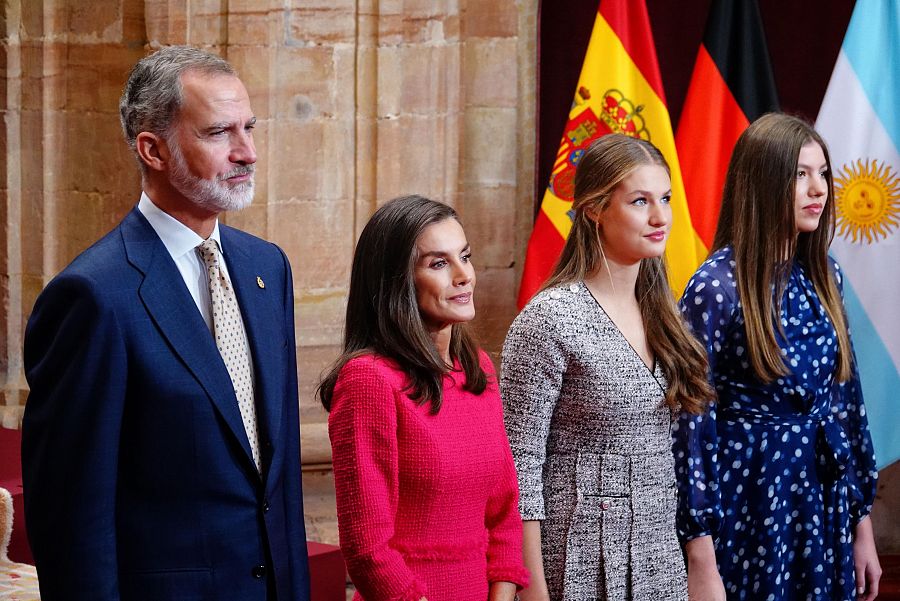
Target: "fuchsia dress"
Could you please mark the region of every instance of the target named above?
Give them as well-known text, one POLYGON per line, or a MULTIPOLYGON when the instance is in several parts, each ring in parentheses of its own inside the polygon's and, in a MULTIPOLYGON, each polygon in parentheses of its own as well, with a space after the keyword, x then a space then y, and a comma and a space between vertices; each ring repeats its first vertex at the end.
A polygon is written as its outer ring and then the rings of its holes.
POLYGON ((356 598, 367 601, 404 600, 452 601, 487 598, 490 582, 507 581, 525 587, 528 578, 522 556, 522 526, 518 511, 517 477, 504 428, 501 402, 492 364, 482 351, 481 364, 489 376, 489 385, 480 396, 463 390, 464 372, 455 371, 445 377, 441 410, 435 415, 430 414, 430 403, 418 405, 409 398, 404 375, 391 360, 371 355, 350 360, 342 369, 335 388, 329 422, 332 447, 341 546, 350 576, 358 590, 356 598))

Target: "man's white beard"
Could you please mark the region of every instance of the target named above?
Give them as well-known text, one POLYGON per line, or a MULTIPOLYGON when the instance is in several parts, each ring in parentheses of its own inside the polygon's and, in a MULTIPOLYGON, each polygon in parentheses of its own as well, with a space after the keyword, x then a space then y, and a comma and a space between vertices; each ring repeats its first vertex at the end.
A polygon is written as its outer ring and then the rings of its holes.
POLYGON ((254 181, 253 176, 255 169, 253 164, 241 165, 225 174, 210 180, 197 177, 191 174, 179 146, 175 141, 170 139, 168 145, 171 152, 171 182, 174 188, 190 201, 203 208, 218 212, 244 209, 250 205, 253 199, 254 191, 254 181), (226 180, 231 177, 250 173, 250 180, 233 186, 229 185, 226 180))

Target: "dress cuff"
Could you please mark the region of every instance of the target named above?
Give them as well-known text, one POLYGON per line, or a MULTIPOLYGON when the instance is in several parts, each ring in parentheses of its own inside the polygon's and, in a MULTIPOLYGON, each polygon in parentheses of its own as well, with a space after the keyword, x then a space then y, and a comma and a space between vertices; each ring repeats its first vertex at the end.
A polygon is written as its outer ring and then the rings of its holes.
POLYGON ((522 566, 496 566, 488 569, 487 575, 489 583, 500 582, 510 582, 516 585, 518 592, 528 586, 530 580, 528 570, 522 566))
POLYGON ((692 540, 705 536, 710 536, 713 534, 709 531, 703 530, 687 532, 678 532, 679 538, 681 543, 684 544, 692 540))
POLYGON ((861 503, 861 504, 855 506, 851 505, 850 518, 852 526, 855 526, 864 519, 869 516, 872 510, 872 505, 866 505, 861 503))
POLYGON ((427 592, 424 586, 416 579, 414 579, 407 588, 400 596, 396 598, 396 601, 419 601, 423 598, 427 598, 427 592))
POLYGON ((544 501, 542 491, 532 494, 520 491, 519 504, 519 511, 523 521, 536 520, 545 520, 545 515, 544 501))

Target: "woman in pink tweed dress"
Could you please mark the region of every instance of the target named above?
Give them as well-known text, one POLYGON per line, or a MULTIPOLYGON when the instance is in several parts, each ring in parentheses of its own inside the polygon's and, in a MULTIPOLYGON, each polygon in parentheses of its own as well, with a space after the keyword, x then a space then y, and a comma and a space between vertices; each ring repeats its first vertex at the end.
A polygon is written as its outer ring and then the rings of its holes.
POLYGON ((342 355, 320 385, 319 393, 329 415, 341 546, 350 576, 357 588, 356 600, 451 601, 511 600, 528 579, 522 556, 522 526, 517 507, 517 479, 503 423, 502 408, 492 362, 476 345, 464 324, 474 318, 474 274, 468 242, 454 210, 447 206, 416 195, 393 200, 378 209, 362 232, 354 255, 342 355))

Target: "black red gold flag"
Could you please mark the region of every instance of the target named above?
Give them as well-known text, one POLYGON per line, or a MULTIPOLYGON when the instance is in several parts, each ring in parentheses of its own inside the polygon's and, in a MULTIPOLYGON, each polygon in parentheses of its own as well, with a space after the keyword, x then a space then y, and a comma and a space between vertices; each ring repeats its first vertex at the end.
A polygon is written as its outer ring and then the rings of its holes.
POLYGON ((676 143, 692 225, 708 251, 715 233, 725 175, 732 150, 737 139, 750 123, 764 113, 778 109, 778 99, 760 14, 755 0, 713 0, 707 22, 703 42, 699 50, 676 134, 676 143))

